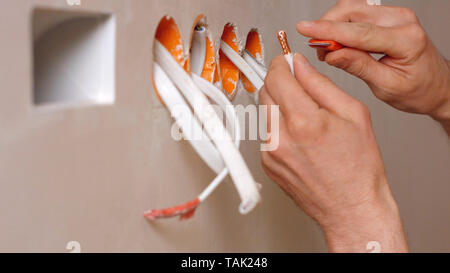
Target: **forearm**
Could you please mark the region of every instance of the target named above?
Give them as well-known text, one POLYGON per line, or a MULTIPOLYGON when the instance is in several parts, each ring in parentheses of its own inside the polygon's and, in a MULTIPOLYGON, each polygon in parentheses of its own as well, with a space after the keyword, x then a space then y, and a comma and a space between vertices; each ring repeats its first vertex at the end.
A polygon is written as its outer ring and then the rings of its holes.
POLYGON ((447 77, 445 77, 443 83, 442 82, 443 94, 447 94, 444 99, 442 103, 435 113, 432 114, 431 117, 440 123, 450 138, 450 61, 446 61, 447 65, 447 77))
POLYGON ((379 251, 385 253, 401 253, 408 252, 408 248, 397 206, 388 189, 385 196, 380 200, 359 208, 347 214, 335 223, 327 224, 322 227, 325 233, 328 247, 330 252, 359 253, 365 253, 378 250, 368 246, 369 242, 373 242, 380 247, 379 251))

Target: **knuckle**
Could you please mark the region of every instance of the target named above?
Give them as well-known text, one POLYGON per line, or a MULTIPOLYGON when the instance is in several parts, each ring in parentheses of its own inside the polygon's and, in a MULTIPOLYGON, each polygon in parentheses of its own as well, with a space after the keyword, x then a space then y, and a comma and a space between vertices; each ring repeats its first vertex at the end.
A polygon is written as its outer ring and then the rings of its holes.
POLYGON ((357 77, 360 78, 364 79, 368 75, 368 71, 369 67, 366 60, 364 59, 359 59, 355 60, 349 59, 346 55, 342 55, 337 58, 327 58, 326 60, 328 64, 344 70, 357 77))
POLYGON ((294 138, 307 139, 311 138, 315 138, 323 134, 326 128, 326 124, 323 119, 322 115, 319 115, 314 118, 308 119, 303 118, 291 119, 287 120, 287 128, 289 132, 294 138))
POLYGON ((363 78, 362 79, 366 78, 366 77, 368 73, 368 68, 369 66, 362 60, 355 62, 353 65, 349 63, 349 66, 352 66, 348 68, 349 72, 359 78, 363 78))
POLYGON ((325 29, 332 29, 334 25, 334 22, 330 20, 323 20, 322 22, 321 20, 322 27, 325 29))
POLYGON ((305 119, 292 117, 288 119, 287 120, 287 128, 290 134, 296 136, 303 135, 306 130, 307 130, 308 124, 305 119))
POLYGON ((355 26, 358 37, 360 37, 358 46, 360 46, 364 45, 372 40, 373 34, 375 29, 373 24, 368 23, 364 22, 362 23, 355 23, 355 26))
POLYGON ((270 151, 266 152, 269 153, 267 154, 273 157, 274 159, 279 161, 283 159, 286 155, 286 143, 282 141, 281 140, 277 148, 277 149, 270 151))
POLYGON ((414 21, 414 22, 418 21, 418 18, 416 14, 412 9, 404 7, 400 7, 402 8, 399 8, 399 12, 401 17, 408 21, 414 21))
POLYGON ((419 23, 413 23, 409 28, 410 37, 411 37, 414 42, 420 44, 418 45, 422 45, 426 43, 427 37, 426 33, 419 23))
POLYGON ((329 116, 326 110, 320 108, 317 118, 313 124, 313 126, 311 129, 314 136, 321 136, 325 134, 327 132, 328 128, 328 123, 329 125, 328 118, 329 116))
POLYGON ((347 70, 349 67, 349 60, 346 55, 340 55, 336 57, 335 54, 328 54, 325 58, 326 63, 330 65, 334 66, 341 69, 347 70))
POLYGON ((378 91, 376 92, 374 92, 375 97, 378 99, 387 103, 391 103, 393 99, 394 96, 393 95, 386 92, 382 92, 378 91))
POLYGON ((365 123, 371 121, 371 114, 369 108, 363 103, 359 101, 357 101, 353 107, 356 114, 357 119, 365 123))
POLYGON ((323 109, 320 109, 319 112, 319 116, 318 114, 319 120, 319 127, 321 131, 321 132, 325 132, 328 128, 329 115, 327 111, 323 109))

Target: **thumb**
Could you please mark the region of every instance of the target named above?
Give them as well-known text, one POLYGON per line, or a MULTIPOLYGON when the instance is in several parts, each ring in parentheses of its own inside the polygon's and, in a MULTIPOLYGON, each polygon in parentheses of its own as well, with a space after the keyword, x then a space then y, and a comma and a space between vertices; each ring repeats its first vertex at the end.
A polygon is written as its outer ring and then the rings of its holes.
POLYGON ((343 70, 365 81, 370 84, 377 86, 381 86, 385 82, 389 81, 393 76, 391 72, 391 68, 379 62, 375 59, 368 53, 364 51, 359 50, 350 48, 345 48, 340 50, 333 52, 328 53, 325 57, 325 61, 330 65, 334 66, 343 70))

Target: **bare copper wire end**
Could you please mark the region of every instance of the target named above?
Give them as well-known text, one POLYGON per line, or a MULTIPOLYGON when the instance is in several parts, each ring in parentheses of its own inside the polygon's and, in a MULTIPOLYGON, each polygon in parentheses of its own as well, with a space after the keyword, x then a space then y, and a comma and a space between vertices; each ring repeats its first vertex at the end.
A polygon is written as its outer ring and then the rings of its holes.
POLYGON ((278 38, 283 51, 283 54, 286 55, 291 54, 291 50, 287 39, 287 35, 285 31, 283 30, 282 30, 278 32, 277 35, 278 38))

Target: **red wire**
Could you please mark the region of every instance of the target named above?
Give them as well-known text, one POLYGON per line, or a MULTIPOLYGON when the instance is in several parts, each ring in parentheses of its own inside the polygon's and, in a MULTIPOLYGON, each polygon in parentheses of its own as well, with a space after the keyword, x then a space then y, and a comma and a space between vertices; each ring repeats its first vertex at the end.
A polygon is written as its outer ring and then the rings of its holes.
POLYGON ((161 209, 150 210, 150 211, 144 213, 144 215, 147 219, 151 221, 156 220, 162 218, 170 218, 178 216, 180 216, 180 220, 185 220, 189 219, 194 216, 197 207, 200 203, 200 199, 196 197, 196 199, 188 202, 182 205, 176 206, 171 208, 161 209))

